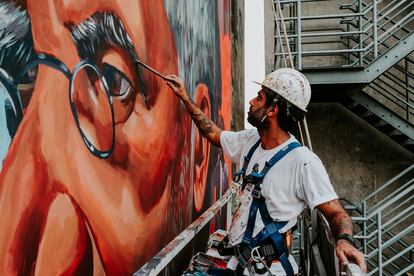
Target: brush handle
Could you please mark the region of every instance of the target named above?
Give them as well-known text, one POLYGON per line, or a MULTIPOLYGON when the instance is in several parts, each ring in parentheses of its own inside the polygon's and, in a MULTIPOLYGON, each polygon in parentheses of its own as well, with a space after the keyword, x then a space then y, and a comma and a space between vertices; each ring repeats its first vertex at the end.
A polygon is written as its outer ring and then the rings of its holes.
POLYGON ((154 69, 146 64, 138 60, 136 62, 140 65, 144 67, 145 68, 158 76, 164 80, 168 80, 165 76, 154 69))

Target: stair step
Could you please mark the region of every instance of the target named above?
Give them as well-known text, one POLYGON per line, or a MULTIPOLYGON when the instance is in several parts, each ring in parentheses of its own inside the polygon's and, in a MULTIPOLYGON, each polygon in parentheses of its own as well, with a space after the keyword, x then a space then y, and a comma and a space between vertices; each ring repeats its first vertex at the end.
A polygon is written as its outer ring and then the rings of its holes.
POLYGON ((352 110, 353 109, 357 107, 358 106, 360 105, 356 102, 354 101, 347 101, 345 102, 344 100, 343 104, 348 108, 352 110))
POLYGON ((374 115, 371 111, 367 110, 365 111, 359 115, 360 117, 364 118, 364 119, 373 115, 374 115))
POLYGON ((375 128, 379 128, 390 125, 385 121, 381 119, 376 123, 372 124, 375 128))
POLYGON ((396 129, 394 129, 386 133, 389 137, 395 138, 397 139, 402 138, 404 140, 406 137, 403 133, 396 129))

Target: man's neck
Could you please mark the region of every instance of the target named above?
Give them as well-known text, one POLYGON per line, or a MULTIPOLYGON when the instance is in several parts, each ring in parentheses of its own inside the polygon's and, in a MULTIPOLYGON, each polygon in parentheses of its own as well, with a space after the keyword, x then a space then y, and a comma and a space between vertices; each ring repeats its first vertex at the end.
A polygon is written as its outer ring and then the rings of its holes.
POLYGON ((271 126, 269 129, 258 129, 258 131, 261 141, 262 148, 266 150, 273 149, 287 141, 290 137, 290 134, 287 132, 278 127, 271 126))

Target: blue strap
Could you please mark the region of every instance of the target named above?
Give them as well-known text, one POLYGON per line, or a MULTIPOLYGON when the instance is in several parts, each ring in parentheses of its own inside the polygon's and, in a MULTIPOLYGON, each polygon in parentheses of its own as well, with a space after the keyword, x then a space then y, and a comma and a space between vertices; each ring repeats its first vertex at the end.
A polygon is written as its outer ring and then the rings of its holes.
POLYGON ((281 264, 285 271, 287 276, 293 276, 294 274, 293 268, 288 258, 288 253, 287 249, 284 244, 284 240, 282 235, 279 231, 287 224, 287 220, 282 222, 275 222, 267 224, 250 243, 250 249, 251 249, 259 245, 264 240, 270 237, 274 246, 276 249, 276 255, 281 264))
MULTIPOLYGON (((288 222, 274 222, 269 213, 263 197, 259 195, 259 197, 254 197, 250 208, 248 222, 245 233, 243 237, 243 242, 248 246, 248 250, 250 250, 258 245, 267 238, 270 237, 277 251, 277 256, 287 275, 289 276, 293 275, 293 269, 288 258, 288 253, 284 245, 283 237, 280 233, 279 230, 285 226, 288 222), (257 212, 258 209, 261 214, 262 220, 265 226, 263 230, 253 239, 252 238, 257 212)), ((265 166, 259 174, 254 172, 250 175, 256 179, 254 190, 260 193, 261 188, 260 187, 267 172, 278 162, 292 150, 301 146, 301 144, 297 142, 292 142, 277 152, 269 161, 265 162, 265 166)), ((244 161, 242 172, 244 175, 251 157, 260 143, 260 139, 250 150, 244 161)))
POLYGON ((287 276, 293 276, 294 274, 293 268, 288 258, 288 254, 287 249, 285 249, 283 238, 279 231, 277 231, 270 235, 271 238, 274 246, 276 247, 277 253, 278 258, 282 266, 285 271, 287 276))
POLYGON ((249 163, 251 158, 253 155, 256 149, 257 149, 261 142, 260 138, 252 147, 249 151, 247 155, 244 157, 244 161, 242 169, 235 175, 243 175, 245 174, 249 163))
MULTIPOLYGON (((248 224, 244 235, 243 240, 247 243, 251 241, 256 217, 257 209, 261 206, 260 210, 263 221, 265 225, 268 223, 273 223, 273 220, 270 215, 265 204, 264 200, 260 200, 256 197, 254 197, 251 207, 250 207, 248 224)), ((301 144, 297 142, 291 142, 285 147, 278 151, 269 161, 265 163, 265 166, 260 173, 252 173, 252 176, 256 177, 258 182, 256 184, 254 188, 255 191, 260 193, 260 189, 259 185, 262 183, 265 176, 270 169, 285 156, 291 151, 296 148, 301 146, 301 144)), ((252 155, 254 151, 257 148, 258 144, 257 142, 248 153, 252 155)))
POLYGON ((300 143, 295 141, 290 143, 285 147, 278 151, 269 161, 265 162, 265 166, 264 167, 260 173, 261 174, 263 175, 263 178, 271 168, 285 156, 291 151, 296 148, 301 147, 301 145, 300 143))
POLYGON ((249 243, 251 242, 254 229, 254 227, 256 219, 257 211, 259 207, 259 205, 254 203, 256 201, 254 200, 253 200, 249 213, 248 222, 242 241, 243 242, 247 244, 251 244, 249 243), (253 221, 253 223, 250 223, 250 221, 253 221))

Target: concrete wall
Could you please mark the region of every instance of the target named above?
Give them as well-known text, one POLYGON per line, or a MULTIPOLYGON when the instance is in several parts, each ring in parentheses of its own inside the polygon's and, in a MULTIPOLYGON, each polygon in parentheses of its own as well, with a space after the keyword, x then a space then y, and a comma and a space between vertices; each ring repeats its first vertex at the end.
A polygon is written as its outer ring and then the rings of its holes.
POLYGON ((244 57, 244 1, 231 0, 231 28, 232 68, 231 72, 232 76, 232 87, 231 85, 232 93, 232 104, 231 108, 232 112, 231 117, 231 130, 240 130, 244 128, 244 57))
POLYGON ((325 166, 336 191, 340 197, 344 197, 352 201, 356 201, 375 189, 393 176, 397 174, 414 162, 414 155, 409 152, 402 147, 355 115, 342 105, 337 103, 314 103, 310 105, 307 117, 311 139, 312 139, 314 152, 318 154, 325 166))

